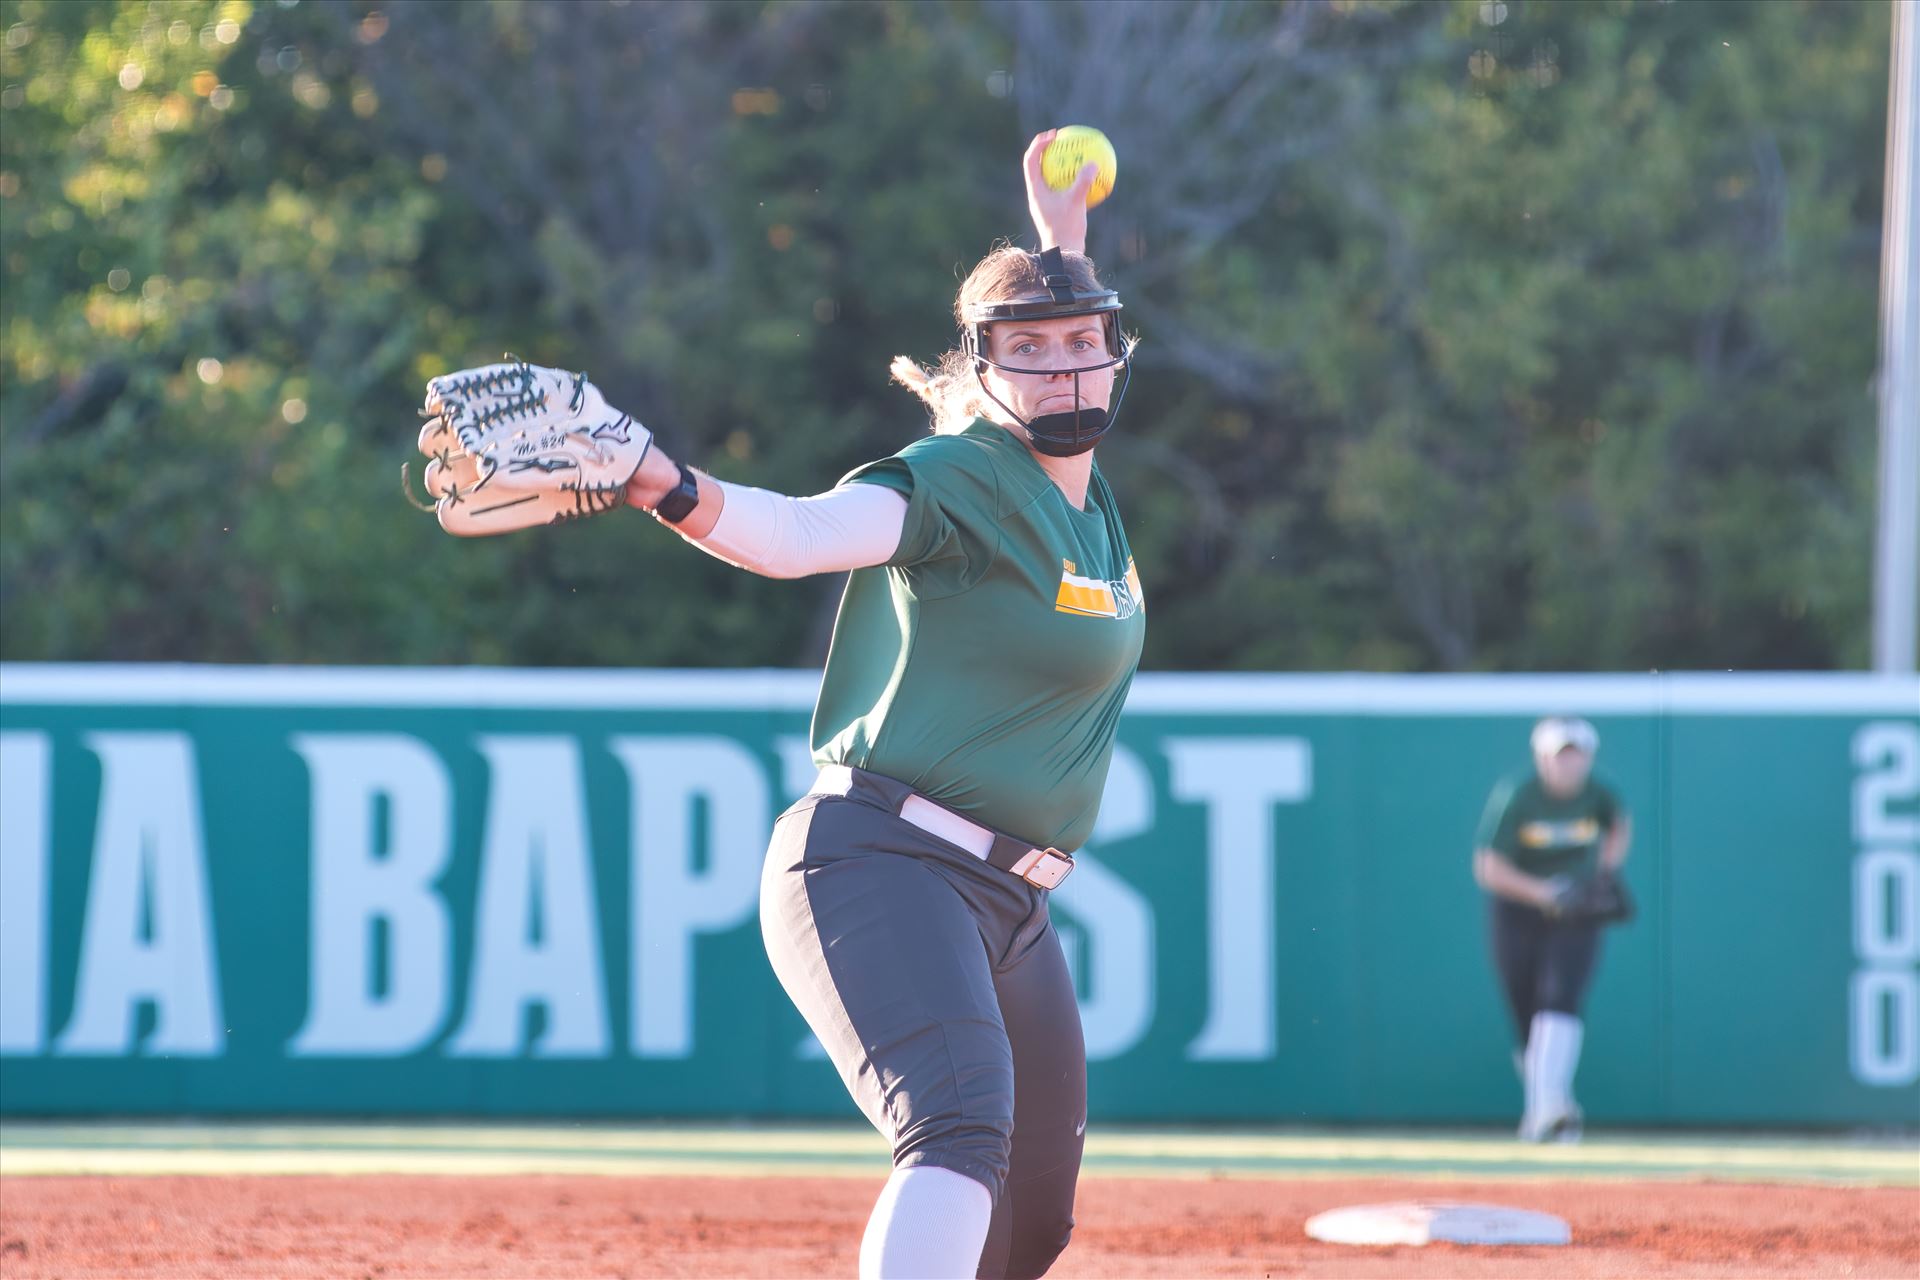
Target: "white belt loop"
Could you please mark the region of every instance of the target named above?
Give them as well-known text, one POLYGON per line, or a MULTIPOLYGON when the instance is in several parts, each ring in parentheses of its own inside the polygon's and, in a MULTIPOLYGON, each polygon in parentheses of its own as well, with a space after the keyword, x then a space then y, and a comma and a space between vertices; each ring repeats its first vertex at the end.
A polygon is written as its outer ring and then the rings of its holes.
POLYGON ((850 794, 853 784, 853 773, 851 768, 843 764, 822 766, 809 794, 846 796, 850 794))
POLYGON ((980 860, 987 860, 994 838, 991 831, 914 793, 903 802, 900 815, 903 819, 924 830, 960 847, 980 860))

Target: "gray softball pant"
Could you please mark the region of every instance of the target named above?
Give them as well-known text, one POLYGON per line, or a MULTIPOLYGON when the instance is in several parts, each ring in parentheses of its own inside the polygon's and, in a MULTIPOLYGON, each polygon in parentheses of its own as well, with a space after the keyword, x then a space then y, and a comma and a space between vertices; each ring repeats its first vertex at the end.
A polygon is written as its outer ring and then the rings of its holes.
POLYGON ((859 771, 848 796, 805 796, 776 822, 761 883, 761 925, 771 965, 867 1118, 890 1139, 896 1168, 930 1164, 969 1176, 988 1188, 995 1203, 978 1277, 1041 1277, 1068 1243, 1086 1119, 1085 1049, 1072 981, 1048 913, 1047 893, 898 817, 907 787, 859 771))

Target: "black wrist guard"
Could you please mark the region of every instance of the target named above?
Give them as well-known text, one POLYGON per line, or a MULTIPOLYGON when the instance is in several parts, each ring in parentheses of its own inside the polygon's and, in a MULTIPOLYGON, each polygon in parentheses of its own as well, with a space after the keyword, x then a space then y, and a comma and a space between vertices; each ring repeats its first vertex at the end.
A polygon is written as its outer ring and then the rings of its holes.
POLYGON ((697 478, 691 468, 684 463, 679 463, 679 484, 665 495, 654 509, 656 515, 667 522, 678 524, 694 511, 700 500, 697 478))

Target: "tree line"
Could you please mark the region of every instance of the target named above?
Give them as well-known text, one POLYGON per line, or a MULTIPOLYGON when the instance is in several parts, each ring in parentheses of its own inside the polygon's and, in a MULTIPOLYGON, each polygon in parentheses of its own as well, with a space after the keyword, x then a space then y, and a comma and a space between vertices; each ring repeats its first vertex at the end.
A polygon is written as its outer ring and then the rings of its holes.
POLYGON ((636 513, 503 539, 455 542, 400 499, 424 379, 511 352, 587 372, 676 451, 730 480, 810 493, 927 429, 917 402, 886 380, 888 359, 947 347, 956 280, 1002 236, 1030 243, 1016 161, 1027 136, 1053 123, 1096 124, 1118 147, 1119 189, 1094 215, 1089 251, 1122 295, 1141 353, 1120 425, 1100 454, 1125 510, 1152 617, 1146 667, 1169 669, 1557 670, 1854 667, 1866 660, 1887 6, 1775 2, 1125 3, 432 3, 425 0, 3 0, 0 65, 0 658, 664 666, 818 664, 839 582, 767 583, 692 552, 636 513))

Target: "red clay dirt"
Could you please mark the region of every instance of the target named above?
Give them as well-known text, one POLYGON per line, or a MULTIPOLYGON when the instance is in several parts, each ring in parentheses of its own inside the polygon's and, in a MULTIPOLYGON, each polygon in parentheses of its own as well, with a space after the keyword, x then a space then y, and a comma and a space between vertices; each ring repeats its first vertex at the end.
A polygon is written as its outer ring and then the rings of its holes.
MULTIPOLYGON (((880 1184, 851 1178, 398 1177, 380 1176, 182 1177, 15 1177, 0 1179, 0 1275, 10 1280, 44 1277, 797 1277, 854 1275, 861 1227, 880 1184)), ((1665 1183, 1416 1183, 1373 1180, 1280 1181, 1089 1178, 1081 1184, 1075 1241, 1049 1274, 1056 1277, 1247 1276, 1379 1277, 1920 1276, 1920 1190, 1665 1183), (1417 1198, 1486 1201, 1558 1213, 1571 1222, 1574 1244, 1563 1248, 1348 1248, 1309 1240, 1301 1224, 1317 1211, 1349 1204, 1417 1198)))

